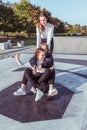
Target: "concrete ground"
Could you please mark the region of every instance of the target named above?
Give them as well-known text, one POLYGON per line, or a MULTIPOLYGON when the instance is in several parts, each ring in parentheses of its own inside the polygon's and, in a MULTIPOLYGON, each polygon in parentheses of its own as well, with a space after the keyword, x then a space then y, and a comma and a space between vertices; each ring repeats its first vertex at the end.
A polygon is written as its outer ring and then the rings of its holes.
MULTIPOLYGON (((16 90, 18 86, 20 86, 24 70, 24 68, 20 68, 16 62, 15 58, 14 57, 10 57, 10 54, 6 59, 5 57, 0 60, 0 130, 45 130, 70 130, 87 130, 87 120, 86 122, 87 116, 87 55, 71 55, 57 54, 53 54, 54 60, 54 65, 56 70, 56 74, 55 87, 59 90, 59 94, 53 98, 49 98, 45 95, 41 101, 34 103, 34 98, 35 96, 30 93, 30 83, 27 92, 28 90, 28 95, 26 96, 18 97, 14 97, 13 94, 14 90, 16 90)), ((21 52, 21 57, 20 57, 23 62, 28 62, 31 57, 32 57, 31 48, 30 51, 22 53, 21 52)))

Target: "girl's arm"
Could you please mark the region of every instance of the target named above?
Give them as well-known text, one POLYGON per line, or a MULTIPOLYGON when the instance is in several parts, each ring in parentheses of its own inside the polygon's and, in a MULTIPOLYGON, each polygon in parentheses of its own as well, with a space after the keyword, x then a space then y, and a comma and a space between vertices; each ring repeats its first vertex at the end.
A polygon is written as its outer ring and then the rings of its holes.
POLYGON ((54 63, 53 57, 50 53, 50 55, 47 59, 46 57, 46 60, 41 64, 43 68, 48 68, 52 67, 54 63))
POLYGON ((54 29, 54 25, 50 25, 48 32, 47 40, 47 44, 50 50, 50 44, 53 37, 54 29))
POLYGON ((37 48, 38 48, 41 42, 41 36, 40 31, 38 25, 36 28, 37 41, 37 48))
POLYGON ((20 67, 29 67, 34 68, 29 64, 31 63, 23 63, 20 59, 20 55, 18 54, 16 54, 15 58, 17 62, 20 67))

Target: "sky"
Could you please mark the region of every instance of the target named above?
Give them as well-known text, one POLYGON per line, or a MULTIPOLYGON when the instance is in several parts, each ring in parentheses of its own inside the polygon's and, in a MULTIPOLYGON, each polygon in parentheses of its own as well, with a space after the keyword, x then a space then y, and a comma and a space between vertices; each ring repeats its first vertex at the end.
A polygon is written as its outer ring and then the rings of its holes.
MULTIPOLYGON (((83 26, 83 25, 87 25, 87 0, 29 0, 31 3, 37 6, 39 5, 41 8, 41 9, 45 8, 47 10, 51 12, 52 16, 52 17, 56 17, 62 21, 65 22, 67 22, 72 25, 79 24, 83 26)), ((15 2, 19 2, 22 0, 6 0, 12 3, 15 2)))

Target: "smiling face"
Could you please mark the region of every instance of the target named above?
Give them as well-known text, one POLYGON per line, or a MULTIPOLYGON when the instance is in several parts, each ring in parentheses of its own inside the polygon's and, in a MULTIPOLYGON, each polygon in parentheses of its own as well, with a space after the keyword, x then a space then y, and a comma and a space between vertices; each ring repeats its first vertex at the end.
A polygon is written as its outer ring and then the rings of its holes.
POLYGON ((44 16, 40 16, 40 24, 45 27, 47 24, 47 18, 44 16))
POLYGON ((44 51, 40 51, 40 52, 37 57, 37 60, 42 61, 44 61, 45 57, 45 52, 44 51))

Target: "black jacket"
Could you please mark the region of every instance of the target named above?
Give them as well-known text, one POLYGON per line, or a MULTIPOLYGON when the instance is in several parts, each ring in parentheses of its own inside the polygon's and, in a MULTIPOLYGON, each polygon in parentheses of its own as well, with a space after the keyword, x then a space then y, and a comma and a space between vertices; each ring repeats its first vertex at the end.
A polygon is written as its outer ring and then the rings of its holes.
MULTIPOLYGON (((45 61, 41 64, 43 68, 48 68, 52 67, 54 63, 52 54, 47 54, 46 57, 45 61)), ((35 57, 35 55, 29 60, 31 61, 29 61, 31 66, 37 65, 37 61, 35 57)))

